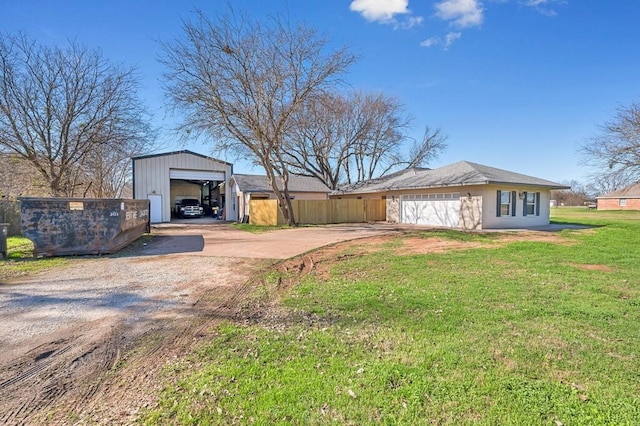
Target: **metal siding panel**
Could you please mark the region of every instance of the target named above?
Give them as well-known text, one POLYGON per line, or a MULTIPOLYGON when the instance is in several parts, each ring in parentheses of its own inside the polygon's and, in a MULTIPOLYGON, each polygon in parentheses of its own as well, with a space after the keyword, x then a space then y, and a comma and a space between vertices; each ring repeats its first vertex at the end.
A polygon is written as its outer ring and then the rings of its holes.
POLYGON ((196 180, 225 181, 225 173, 223 172, 215 171, 197 170, 180 169, 170 168, 169 175, 170 179, 196 180))
MULTIPOLYGON (((230 178, 231 170, 231 165, 223 163, 213 160, 186 153, 181 153, 173 155, 166 155, 144 158, 136 160, 136 172, 134 176, 136 184, 135 193, 135 198, 146 199, 148 194, 156 193, 163 196, 162 221, 166 222, 170 221, 171 206, 170 193, 170 169, 173 168, 204 170, 211 170, 219 173, 216 180, 224 181, 227 186, 230 178)), ((226 205, 231 208, 232 202, 230 198, 231 191, 226 187, 226 205)), ((226 215, 230 219, 235 219, 235 215, 226 215)))

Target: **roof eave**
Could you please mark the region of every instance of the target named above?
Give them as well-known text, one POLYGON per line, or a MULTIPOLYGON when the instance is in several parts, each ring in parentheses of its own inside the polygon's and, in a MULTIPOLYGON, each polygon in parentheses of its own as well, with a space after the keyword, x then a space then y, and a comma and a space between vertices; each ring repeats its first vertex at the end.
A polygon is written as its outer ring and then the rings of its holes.
POLYGON ((158 157, 169 156, 174 155, 187 154, 206 159, 215 161, 216 162, 230 166, 234 164, 219 159, 201 154, 188 150, 178 150, 180 151, 175 151, 162 153, 142 155, 140 156, 131 157, 132 160, 137 160, 148 159, 158 157))
POLYGON ((561 189, 570 189, 571 186, 562 185, 558 184, 545 184, 523 183, 514 182, 494 181, 487 181, 487 184, 494 185, 510 185, 515 186, 534 187, 538 188, 561 189))

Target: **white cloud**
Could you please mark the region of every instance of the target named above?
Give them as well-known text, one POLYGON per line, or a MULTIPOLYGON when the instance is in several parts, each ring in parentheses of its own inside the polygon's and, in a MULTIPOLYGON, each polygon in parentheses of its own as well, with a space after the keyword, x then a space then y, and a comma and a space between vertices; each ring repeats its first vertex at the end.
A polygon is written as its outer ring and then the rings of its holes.
POLYGON ((455 41, 461 38, 462 34, 461 32, 449 32, 445 37, 445 48, 447 48, 451 46, 455 41))
POLYGON ((448 50, 449 47, 457 40, 461 38, 462 34, 461 32, 451 32, 445 35, 444 39, 440 38, 441 37, 435 36, 431 37, 421 42, 420 45, 424 47, 429 48, 435 46, 442 45, 444 50, 448 50))
POLYGON ((424 18, 420 16, 412 16, 412 12, 408 7, 409 0, 353 0, 350 5, 350 10, 356 12, 360 13, 363 17, 369 21, 385 24, 392 24, 395 29, 408 29, 421 24, 424 18), (408 15, 400 19, 396 17, 401 15, 408 15))
POLYGON ((557 12, 553 9, 553 5, 557 5, 566 4, 566 0, 522 0, 521 4, 535 9, 542 14, 549 16, 556 16, 557 12))
POLYGON ((420 45, 427 48, 434 46, 435 46, 441 43, 441 39, 439 37, 435 36, 433 36, 421 42, 420 45))
POLYGON ((410 12, 408 8, 408 0, 353 0, 350 6, 350 10, 361 14, 366 19, 370 21, 375 21, 385 23, 392 21, 395 15, 402 14, 409 14, 410 12))
POLYGON ((481 25, 483 21, 483 9, 479 1, 480 0, 443 0, 435 5, 436 12, 436 16, 447 21, 451 21, 451 25, 461 28, 476 26, 481 25))
POLYGON ((406 19, 402 21, 398 22, 396 22, 394 28, 397 29, 409 29, 415 26, 422 24, 423 20, 423 16, 411 16, 406 19))

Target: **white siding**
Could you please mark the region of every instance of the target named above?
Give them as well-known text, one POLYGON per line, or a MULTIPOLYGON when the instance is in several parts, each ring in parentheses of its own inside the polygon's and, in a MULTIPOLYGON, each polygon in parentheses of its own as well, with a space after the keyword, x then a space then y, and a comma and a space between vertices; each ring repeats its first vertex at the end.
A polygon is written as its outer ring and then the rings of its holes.
POLYGON ((482 212, 483 214, 483 229, 493 229, 526 228, 536 226, 548 225, 550 221, 550 190, 543 188, 512 186, 504 185, 506 186, 488 186, 482 188, 483 206, 482 212), (516 191, 516 216, 497 216, 497 190, 516 191), (539 215, 523 215, 523 202, 518 195, 522 192, 540 192, 540 206, 539 215))
POLYGON ((209 171, 203 170, 189 170, 171 168, 170 171, 170 179, 195 180, 224 181, 225 180, 225 176, 224 172, 209 171))

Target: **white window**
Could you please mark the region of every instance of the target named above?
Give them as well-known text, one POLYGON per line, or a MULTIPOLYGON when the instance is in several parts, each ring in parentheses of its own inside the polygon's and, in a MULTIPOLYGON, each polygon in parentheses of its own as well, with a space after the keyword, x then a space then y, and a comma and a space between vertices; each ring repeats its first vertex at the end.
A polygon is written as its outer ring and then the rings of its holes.
POLYGON ((537 208, 539 201, 539 193, 531 192, 527 192, 524 199, 524 215, 539 215, 539 209, 537 208))
POLYGON ((515 216, 515 191, 497 190, 497 217, 506 216, 515 216))
POLYGON ((619 199, 619 206, 622 207, 626 207, 627 203, 627 200, 623 198, 619 199))

